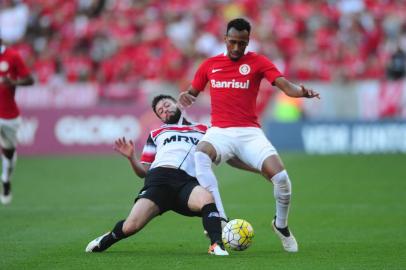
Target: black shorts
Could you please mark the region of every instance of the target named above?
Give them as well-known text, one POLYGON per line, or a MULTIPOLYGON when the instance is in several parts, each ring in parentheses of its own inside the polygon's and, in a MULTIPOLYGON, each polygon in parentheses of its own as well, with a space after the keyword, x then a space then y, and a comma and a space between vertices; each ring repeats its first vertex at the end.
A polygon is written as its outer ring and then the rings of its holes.
POLYGON ((182 170, 179 169, 159 167, 149 170, 145 179, 145 185, 140 191, 135 201, 141 198, 147 198, 154 202, 160 208, 160 215, 167 211, 171 210, 185 216, 201 216, 201 212, 193 212, 188 207, 188 201, 193 188, 199 185, 196 178, 189 175, 182 170))

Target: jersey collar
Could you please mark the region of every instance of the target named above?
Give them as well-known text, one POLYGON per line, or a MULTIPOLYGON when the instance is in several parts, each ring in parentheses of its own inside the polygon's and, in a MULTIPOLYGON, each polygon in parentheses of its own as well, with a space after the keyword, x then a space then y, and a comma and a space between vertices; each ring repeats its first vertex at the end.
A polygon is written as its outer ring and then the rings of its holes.
MULTIPOLYGON (((249 52, 247 49, 244 53, 244 55, 247 55, 249 52)), ((223 54, 223 56, 227 56, 227 52, 226 50, 223 54)))

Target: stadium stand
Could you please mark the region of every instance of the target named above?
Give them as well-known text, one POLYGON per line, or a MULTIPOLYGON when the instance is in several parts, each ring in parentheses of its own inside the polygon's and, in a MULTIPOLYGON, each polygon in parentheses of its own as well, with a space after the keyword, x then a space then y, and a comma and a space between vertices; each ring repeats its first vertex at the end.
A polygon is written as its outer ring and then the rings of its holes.
MULTIPOLYGON (((109 0, 3 0, 0 4, 1 33, 4 41, 17 47, 29 64, 40 83, 49 83, 55 79, 65 82, 129 83, 136 86, 146 80, 169 81, 181 89, 185 88, 197 64, 206 57, 223 52, 223 37, 225 23, 231 18, 242 16, 246 17, 255 25, 249 49, 260 51, 269 56, 288 77, 299 80, 312 80, 329 81, 355 79, 359 80, 382 78, 392 55, 398 47, 406 52, 406 6, 403 1, 391 0, 311 1, 297 0, 283 1, 249 0, 220 1, 186 0, 151 1, 109 0)), ((119 87, 104 87, 101 93, 107 89, 120 89, 118 94, 121 98, 126 91, 119 87)), ((103 94, 114 96, 115 91, 103 94)))

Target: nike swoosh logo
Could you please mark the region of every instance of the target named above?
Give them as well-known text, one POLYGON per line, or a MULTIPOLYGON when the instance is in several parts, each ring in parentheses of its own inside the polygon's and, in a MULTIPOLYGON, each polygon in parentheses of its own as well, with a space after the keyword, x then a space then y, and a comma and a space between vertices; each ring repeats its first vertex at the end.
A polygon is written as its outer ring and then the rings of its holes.
POLYGON ((212 69, 212 73, 215 73, 222 70, 223 69, 212 69))

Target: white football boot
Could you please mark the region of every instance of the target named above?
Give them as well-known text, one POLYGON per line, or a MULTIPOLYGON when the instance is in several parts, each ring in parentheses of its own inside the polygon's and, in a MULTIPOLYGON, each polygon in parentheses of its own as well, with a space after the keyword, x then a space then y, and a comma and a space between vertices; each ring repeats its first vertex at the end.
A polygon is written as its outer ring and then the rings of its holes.
POLYGON ((298 252, 298 244, 295 238, 288 228, 286 228, 287 232, 288 232, 289 236, 285 236, 281 231, 281 229, 277 228, 275 224, 275 218, 272 222, 272 227, 277 236, 279 237, 282 243, 284 249, 288 252, 298 252))
POLYGON ((4 205, 10 204, 12 200, 12 196, 11 191, 10 193, 6 195, 2 194, 0 194, 0 202, 4 205))
POLYGON ((111 232, 108 232, 100 236, 88 243, 87 248, 86 246, 85 252, 100 252, 100 250, 98 250, 100 242, 104 237, 110 233, 111 232))
POLYGON ((213 243, 209 248, 208 253, 213 255, 220 256, 228 256, 229 254, 225 249, 223 245, 217 243, 213 243))

